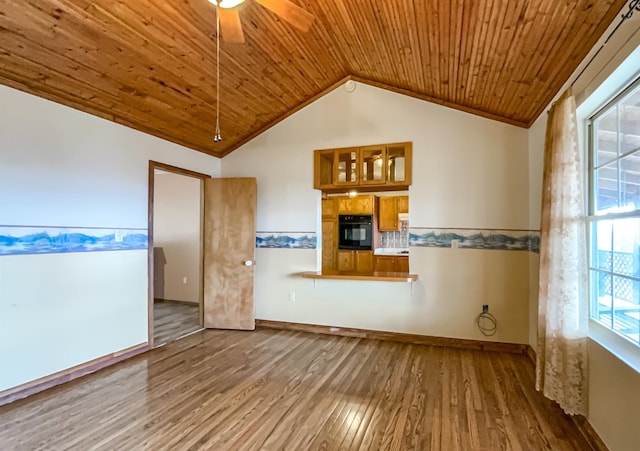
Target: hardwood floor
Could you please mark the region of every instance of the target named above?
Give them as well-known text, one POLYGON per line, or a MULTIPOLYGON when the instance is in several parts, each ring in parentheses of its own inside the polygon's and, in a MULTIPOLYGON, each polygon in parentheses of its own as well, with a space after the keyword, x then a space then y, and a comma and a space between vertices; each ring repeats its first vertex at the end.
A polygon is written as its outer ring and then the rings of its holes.
POLYGON ((244 449, 331 450, 343 449, 440 450, 590 450, 573 423, 555 404, 534 391, 533 365, 525 355, 444 348, 258 328, 255 332, 205 330, 84 378, 0 408, 0 450, 50 449, 161 450, 203 449, 218 450, 244 449))
POLYGON ((154 306, 154 346, 170 342, 188 334, 201 329, 199 318, 199 305, 168 301, 155 301, 154 306))

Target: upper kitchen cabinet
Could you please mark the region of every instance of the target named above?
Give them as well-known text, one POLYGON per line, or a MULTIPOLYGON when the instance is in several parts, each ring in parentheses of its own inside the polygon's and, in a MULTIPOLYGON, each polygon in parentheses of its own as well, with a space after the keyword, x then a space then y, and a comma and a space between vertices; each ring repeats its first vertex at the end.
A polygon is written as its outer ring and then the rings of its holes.
POLYGON ((335 156, 336 166, 334 178, 334 185, 343 186, 350 186, 357 185, 359 181, 360 175, 358 163, 360 153, 358 148, 335 149, 335 156))
POLYGON ((360 214, 374 214, 375 202, 373 195, 360 195, 362 196, 350 197, 338 197, 338 205, 337 209, 339 214, 355 215, 360 214))
POLYGON ((386 146, 387 153, 386 162, 386 177, 388 185, 400 185, 405 186, 411 184, 411 166, 412 160, 411 156, 412 150, 412 143, 399 143, 397 144, 390 144, 386 146))
POLYGON ((378 197, 379 204, 378 213, 378 231, 399 231, 401 227, 399 219, 398 202, 399 197, 378 197))
POLYGON ((406 190, 411 183, 412 142, 405 143, 385 144, 357 147, 319 150, 315 150, 314 187, 329 193, 336 193, 343 192, 347 189, 365 191, 406 190))
POLYGON ((315 188, 320 189, 333 187, 333 183, 335 170, 335 150, 321 150, 314 153, 314 172, 315 188))
POLYGON ((399 196, 398 199, 398 213, 409 213, 409 197, 407 196, 399 196))
POLYGON ((385 170, 384 166, 385 162, 386 149, 384 145, 377 146, 360 147, 360 184, 383 184, 385 181, 385 170))

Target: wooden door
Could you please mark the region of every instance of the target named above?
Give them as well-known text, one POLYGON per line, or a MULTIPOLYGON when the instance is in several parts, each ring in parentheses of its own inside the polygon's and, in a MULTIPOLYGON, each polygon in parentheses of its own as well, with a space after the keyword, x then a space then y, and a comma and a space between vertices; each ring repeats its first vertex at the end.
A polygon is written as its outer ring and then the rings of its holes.
POLYGON ((254 262, 256 227, 257 184, 255 178, 231 178, 215 179, 205 179, 204 238, 204 327, 209 328, 255 330, 255 318, 253 298, 254 286, 254 262))

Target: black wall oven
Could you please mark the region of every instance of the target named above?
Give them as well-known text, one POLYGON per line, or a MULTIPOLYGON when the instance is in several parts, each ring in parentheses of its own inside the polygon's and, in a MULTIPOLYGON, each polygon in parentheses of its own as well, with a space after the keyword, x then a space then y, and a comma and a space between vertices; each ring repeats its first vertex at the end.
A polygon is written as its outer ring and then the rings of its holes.
POLYGON ((373 215, 339 215, 339 233, 338 248, 346 250, 373 250, 373 215))

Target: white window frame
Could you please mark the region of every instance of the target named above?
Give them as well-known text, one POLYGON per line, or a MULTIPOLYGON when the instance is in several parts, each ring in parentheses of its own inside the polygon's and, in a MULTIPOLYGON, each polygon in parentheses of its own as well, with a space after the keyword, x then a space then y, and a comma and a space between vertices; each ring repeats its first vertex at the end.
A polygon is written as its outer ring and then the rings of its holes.
MULTIPOLYGON (((609 111, 610 107, 620 102, 634 91, 640 88, 640 77, 637 77, 616 95, 612 96, 585 121, 587 136, 587 144, 586 149, 588 165, 587 174, 588 190, 586 223, 588 240, 589 256, 589 287, 590 325, 589 336, 640 372, 640 339, 636 341, 619 333, 613 329, 604 325, 592 317, 596 293, 593 293, 594 283, 592 276, 594 270, 603 273, 607 273, 640 283, 640 277, 632 276, 616 273, 614 267, 609 272, 595 267, 592 257, 593 247, 593 229, 592 224, 601 221, 631 218, 640 218, 640 209, 623 212, 611 212, 606 214, 596 215, 595 209, 596 203, 596 168, 594 163, 598 149, 594 142, 594 132, 593 125, 598 118, 609 111)), ((619 162, 622 157, 638 152, 638 147, 607 163, 619 162)), ((620 172, 620 165, 618 164, 618 175, 620 172)), ((618 194, 620 190, 620 184, 618 184, 618 194)))

